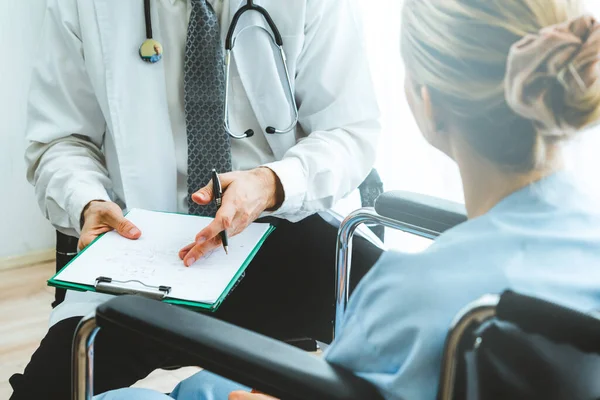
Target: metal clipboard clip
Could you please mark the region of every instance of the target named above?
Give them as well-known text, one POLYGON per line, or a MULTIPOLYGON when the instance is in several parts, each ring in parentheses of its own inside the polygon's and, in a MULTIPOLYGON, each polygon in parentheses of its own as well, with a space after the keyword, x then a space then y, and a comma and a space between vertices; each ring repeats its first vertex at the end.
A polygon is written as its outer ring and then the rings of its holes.
POLYGON ((149 286, 138 280, 120 281, 113 280, 111 277, 100 277, 96 278, 95 286, 96 292, 114 295, 139 295, 157 300, 163 300, 171 291, 171 286, 149 286))

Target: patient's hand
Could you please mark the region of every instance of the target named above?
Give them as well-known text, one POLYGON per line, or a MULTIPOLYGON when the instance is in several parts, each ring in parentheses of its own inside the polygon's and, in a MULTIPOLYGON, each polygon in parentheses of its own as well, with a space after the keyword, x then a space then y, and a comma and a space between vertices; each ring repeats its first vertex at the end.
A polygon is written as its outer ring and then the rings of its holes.
POLYGON ((255 394, 247 392, 239 391, 235 391, 237 392, 233 392, 229 395, 228 400, 277 400, 274 398, 266 395, 260 394, 255 394))

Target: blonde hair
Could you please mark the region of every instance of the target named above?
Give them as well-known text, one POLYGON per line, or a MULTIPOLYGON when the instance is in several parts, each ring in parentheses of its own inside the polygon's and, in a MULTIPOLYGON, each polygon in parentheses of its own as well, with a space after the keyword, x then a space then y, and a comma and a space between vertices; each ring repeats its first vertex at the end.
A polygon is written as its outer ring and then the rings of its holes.
MULTIPOLYGON (((517 114, 506 101, 505 84, 508 57, 512 46, 529 34, 536 34, 546 27, 563 23, 581 15, 583 9, 581 0, 405 0, 402 27, 402 53, 408 75, 414 84, 428 87, 434 105, 443 112, 443 116, 456 123, 467 140, 480 154, 503 167, 518 171, 527 171, 544 166, 547 144, 569 138, 571 134, 546 136, 537 129, 531 118, 517 114)), ((575 128, 580 129, 595 121, 600 109, 600 91, 596 85, 599 72, 595 71, 587 92, 575 94, 556 83, 548 95, 551 99, 553 114, 576 114, 575 128)))

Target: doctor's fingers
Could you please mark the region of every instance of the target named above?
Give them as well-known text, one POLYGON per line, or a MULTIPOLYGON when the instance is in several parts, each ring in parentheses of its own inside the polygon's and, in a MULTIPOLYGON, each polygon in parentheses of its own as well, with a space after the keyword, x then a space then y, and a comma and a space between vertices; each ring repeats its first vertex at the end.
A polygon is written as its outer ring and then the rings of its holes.
POLYGON ((114 210, 110 209, 100 215, 101 221, 117 231, 120 235, 126 238, 131 239, 138 239, 141 235, 141 231, 130 221, 123 216, 122 213, 119 213, 114 210))
MULTIPOLYGON (((237 213, 235 206, 231 203, 225 203, 218 211, 213 221, 196 236, 195 241, 195 246, 191 248, 183 258, 185 266, 189 266, 193 264, 210 251, 222 246, 220 233, 224 231, 231 237, 238 233, 234 229, 235 217, 237 213)), ((185 247, 179 254, 185 253, 185 247)))
POLYGON ((206 205, 210 203, 213 199, 213 196, 212 179, 207 185, 192 195, 192 200, 196 203, 202 205, 206 205))
POLYGON ((219 235, 223 231, 225 231, 232 236, 235 232, 230 229, 234 228, 234 222, 237 212, 236 206, 230 202, 224 202, 217 212, 213 221, 196 235, 195 240, 197 244, 201 244, 219 235))
POLYGON ((194 247, 198 245, 198 244, 194 242, 189 244, 180 250, 178 254, 180 259, 184 261, 187 255, 194 247))
POLYGON ((228 400, 277 400, 274 398, 266 395, 260 394, 251 393, 242 391, 236 391, 229 394, 228 400))
MULTIPOLYGON (((229 223, 229 218, 218 214, 211 224, 198 234, 196 238, 196 242, 186 246, 179 251, 179 256, 184 262, 185 266, 191 266, 211 251, 219 248, 223 245, 220 235, 221 231, 226 231, 229 237, 233 237, 242 232, 255 218, 253 218, 243 211, 237 211, 229 223)), ((228 209, 224 207, 218 211, 228 209)))
POLYGON ((99 236, 104 233, 114 230, 107 226, 100 227, 93 229, 86 229, 82 230, 78 243, 78 250, 81 251, 95 240, 99 236))
POLYGON ((196 243, 192 243, 184 247, 180 250, 178 254, 180 259, 183 260, 184 260, 186 256, 193 247, 196 246, 196 243))
MULTIPOLYGON (((221 238, 217 236, 201 244, 195 243, 185 247, 193 246, 183 257, 183 261, 185 266, 190 267, 203 257, 212 251, 222 246, 221 238)), ((180 255, 183 254, 185 248, 180 251, 180 255)))
POLYGON ((179 255, 185 265, 189 267, 206 255, 208 253, 222 246, 222 241, 220 235, 221 231, 226 231, 230 238, 240 233, 249 225, 252 220, 244 211, 238 211, 230 222, 223 223, 222 218, 228 218, 217 215, 214 221, 201 232, 198 234, 196 242, 189 245, 180 250, 179 255), (214 234, 212 238, 209 237, 214 234))
MULTIPOLYGON (((214 194, 213 191, 213 184, 211 179, 207 185, 196 192, 192 196, 192 200, 198 204, 205 205, 213 201, 214 194)), ((219 179, 221 186, 223 192, 233 181, 237 173, 235 171, 230 173, 220 174, 219 179)))

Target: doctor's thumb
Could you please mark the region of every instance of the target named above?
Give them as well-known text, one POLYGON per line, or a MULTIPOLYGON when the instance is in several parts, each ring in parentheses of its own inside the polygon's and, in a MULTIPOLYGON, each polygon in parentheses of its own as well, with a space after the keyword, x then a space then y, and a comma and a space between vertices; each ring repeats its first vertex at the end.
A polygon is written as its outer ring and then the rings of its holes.
POLYGON ((128 239, 132 239, 133 240, 138 239, 141 235, 141 231, 130 221, 123 217, 120 217, 118 222, 114 228, 120 235, 128 239))
POLYGON ((192 200, 196 203, 201 205, 205 205, 209 204, 212 200, 213 198, 213 194, 212 185, 210 182, 209 184, 192 195, 192 200))

